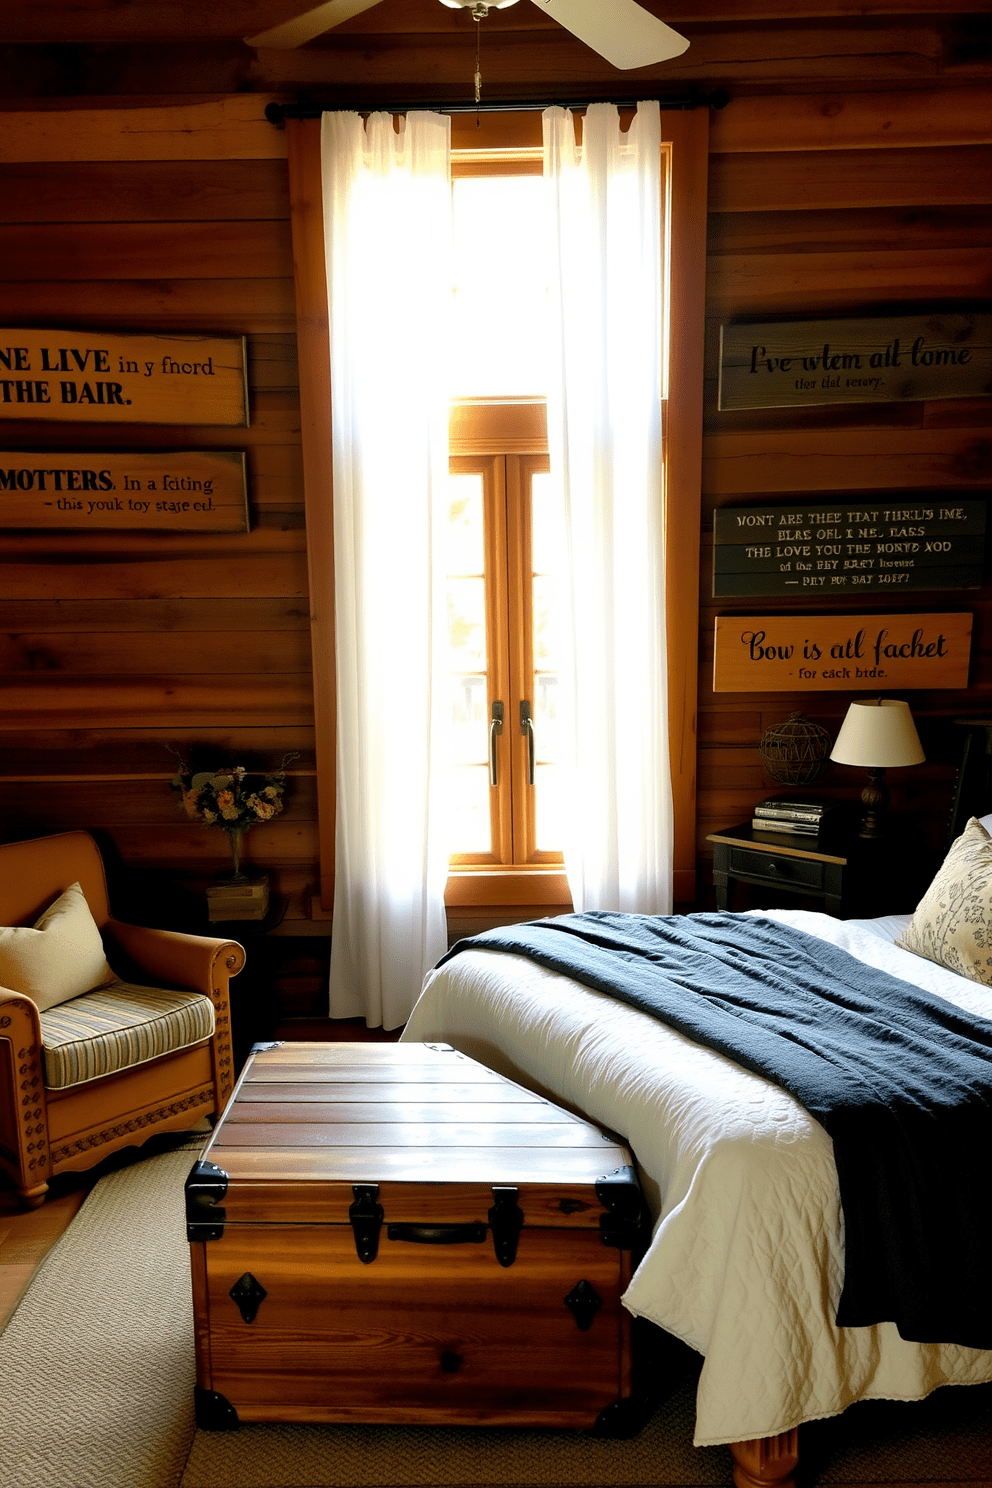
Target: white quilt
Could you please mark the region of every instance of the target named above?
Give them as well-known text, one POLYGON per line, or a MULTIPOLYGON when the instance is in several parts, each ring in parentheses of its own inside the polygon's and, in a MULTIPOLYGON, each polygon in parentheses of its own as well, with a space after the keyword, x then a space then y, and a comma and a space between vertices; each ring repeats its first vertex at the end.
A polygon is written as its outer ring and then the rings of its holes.
MULTIPOLYGON (((623 1299, 626 1306, 684 1340, 705 1357, 697 1395, 695 1444, 712 1445, 778 1434, 809 1420, 835 1415, 860 1398, 919 1399, 945 1383, 966 1384, 992 1380, 992 1351, 904 1342, 892 1324, 841 1330, 833 1322, 842 1281, 843 1228, 831 1142, 823 1128, 786 1093, 643 1014, 521 957, 471 949, 431 973, 402 1037, 407 1040, 441 1040, 622 1135, 634 1152, 654 1224, 652 1242, 623 1299)), ((948 998, 960 1007, 992 1019, 992 992, 890 944, 907 920, 845 921, 804 911, 769 911, 766 915, 831 941, 859 958, 948 998)))

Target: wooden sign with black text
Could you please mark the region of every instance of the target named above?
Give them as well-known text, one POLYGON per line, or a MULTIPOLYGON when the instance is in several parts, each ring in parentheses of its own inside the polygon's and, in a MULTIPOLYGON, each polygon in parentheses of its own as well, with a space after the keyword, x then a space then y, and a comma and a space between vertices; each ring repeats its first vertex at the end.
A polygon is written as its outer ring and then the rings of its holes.
POLYGON ((713 691, 743 693, 783 691, 794 692, 831 690, 888 692, 893 690, 967 688, 972 622, 971 614, 847 615, 787 615, 716 618, 713 691))
POLYGON ((816 404, 922 400, 992 395, 992 314, 945 314, 882 318, 728 325, 721 328, 719 410, 797 407, 816 404))
POLYGON ((867 497, 854 503, 835 499, 793 500, 786 505, 717 509, 714 520, 713 597, 765 595, 855 594, 980 587, 983 581, 986 499, 949 497, 912 497, 907 499, 867 497))
POLYGON ((245 461, 244 452, 222 451, 174 452, 157 453, 51 453, 0 452, 0 529, 133 530, 225 532, 248 531, 245 461))
POLYGON ((111 333, 74 330, 0 329, 0 419, 245 426, 248 422, 244 338, 111 333))

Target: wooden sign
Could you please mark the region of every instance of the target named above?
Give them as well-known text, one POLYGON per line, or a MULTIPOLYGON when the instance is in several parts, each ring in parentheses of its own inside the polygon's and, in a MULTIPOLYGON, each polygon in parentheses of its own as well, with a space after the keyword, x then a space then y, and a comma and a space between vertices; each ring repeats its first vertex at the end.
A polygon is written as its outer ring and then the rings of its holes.
POLYGON ((783 615, 716 618, 713 691, 717 692, 887 691, 917 689, 967 688, 972 617, 968 614, 861 615, 783 615))
POLYGON ((244 337, 125 335, 76 330, 33 330, 0 328, 0 417, 10 420, 53 420, 75 422, 115 422, 246 426, 248 422, 244 337))
POLYGON ((803 406, 817 404, 955 398, 992 395, 992 315, 946 314, 865 319, 729 325, 721 328, 719 406, 721 410, 803 406))
POLYGON ((244 532, 249 530, 244 452, 204 451, 125 454, 121 453, 0 452, 0 529, 133 530, 227 532, 244 532))
POLYGON ((980 587, 983 579, 986 499, 943 497, 878 498, 873 496, 854 503, 821 498, 814 502, 792 500, 786 505, 717 509, 714 522, 713 596, 837 594, 980 587))

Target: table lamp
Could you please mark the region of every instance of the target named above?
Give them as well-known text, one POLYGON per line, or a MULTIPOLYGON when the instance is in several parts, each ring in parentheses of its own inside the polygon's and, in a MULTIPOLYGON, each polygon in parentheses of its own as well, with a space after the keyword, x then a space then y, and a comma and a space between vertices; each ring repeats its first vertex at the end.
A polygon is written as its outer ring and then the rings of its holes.
POLYGON ((888 798, 888 792, 883 782, 884 769, 922 763, 925 758, 907 702, 891 699, 872 699, 851 703, 830 755, 831 760, 845 764, 859 766, 868 770, 869 782, 863 789, 861 799, 866 810, 859 835, 863 838, 876 838, 882 834, 882 821, 888 798))

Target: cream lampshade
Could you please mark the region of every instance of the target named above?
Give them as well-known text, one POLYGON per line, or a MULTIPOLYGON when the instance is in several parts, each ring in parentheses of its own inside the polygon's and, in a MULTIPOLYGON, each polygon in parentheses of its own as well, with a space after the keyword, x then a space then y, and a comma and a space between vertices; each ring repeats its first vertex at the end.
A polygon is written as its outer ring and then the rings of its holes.
POLYGON ((866 812, 859 836, 872 838, 880 835, 888 794, 882 778, 885 769, 922 763, 925 758, 908 704, 901 699, 872 699, 851 703, 830 755, 831 761, 865 768, 870 779, 861 795, 866 812))

